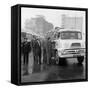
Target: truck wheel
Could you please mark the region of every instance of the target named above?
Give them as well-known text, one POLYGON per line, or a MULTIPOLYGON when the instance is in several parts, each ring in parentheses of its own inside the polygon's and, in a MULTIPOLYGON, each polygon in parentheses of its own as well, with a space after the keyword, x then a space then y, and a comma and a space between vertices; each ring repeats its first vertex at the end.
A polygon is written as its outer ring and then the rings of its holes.
POLYGON ((80 56, 82 57, 77 57, 78 63, 81 64, 82 64, 82 63, 84 60, 84 56, 80 56))
POLYGON ((59 58, 59 65, 66 65, 66 58, 59 58))

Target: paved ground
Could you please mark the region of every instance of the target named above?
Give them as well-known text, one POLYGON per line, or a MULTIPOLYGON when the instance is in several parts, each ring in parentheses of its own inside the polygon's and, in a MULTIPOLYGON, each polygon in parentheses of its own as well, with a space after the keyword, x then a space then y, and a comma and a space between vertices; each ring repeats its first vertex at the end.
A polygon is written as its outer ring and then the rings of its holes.
POLYGON ((22 72, 21 81, 24 82, 32 82, 47 81, 51 81, 55 80, 53 81, 58 80, 69 80, 72 79, 70 80, 75 79, 84 79, 85 77, 85 63, 84 61, 82 65, 80 65, 78 64, 77 59, 73 58, 69 59, 67 59, 64 65, 57 65, 53 64, 49 65, 43 64, 39 65, 37 64, 33 64, 33 58, 30 58, 32 59, 30 64, 29 62, 29 74, 25 75, 23 75, 24 71, 22 68, 22 72))

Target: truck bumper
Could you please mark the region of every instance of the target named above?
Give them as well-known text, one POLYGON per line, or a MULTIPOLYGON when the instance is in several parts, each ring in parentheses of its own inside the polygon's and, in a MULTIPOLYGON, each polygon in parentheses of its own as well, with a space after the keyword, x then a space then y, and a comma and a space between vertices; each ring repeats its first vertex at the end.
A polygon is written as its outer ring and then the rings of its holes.
POLYGON ((59 57, 64 58, 74 58, 82 56, 85 56, 84 52, 83 54, 67 54, 63 55, 59 54, 61 55, 58 54, 59 57))

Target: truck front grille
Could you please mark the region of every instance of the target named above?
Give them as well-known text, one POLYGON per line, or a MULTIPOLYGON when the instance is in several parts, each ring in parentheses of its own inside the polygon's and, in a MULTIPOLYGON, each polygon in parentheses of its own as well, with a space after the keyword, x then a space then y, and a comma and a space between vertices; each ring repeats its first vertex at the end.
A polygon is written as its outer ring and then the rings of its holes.
POLYGON ((79 50, 67 50, 67 53, 70 54, 75 54, 79 53, 79 50))
POLYGON ((81 44, 79 43, 72 43, 71 47, 81 47, 81 44))

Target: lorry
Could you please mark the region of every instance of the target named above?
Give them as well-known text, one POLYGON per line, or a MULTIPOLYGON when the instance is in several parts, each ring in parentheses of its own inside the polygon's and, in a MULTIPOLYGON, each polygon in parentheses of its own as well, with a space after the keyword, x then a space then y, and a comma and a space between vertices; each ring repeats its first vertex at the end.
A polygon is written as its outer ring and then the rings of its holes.
POLYGON ((58 64, 67 59, 68 58, 77 58, 78 63, 81 64, 83 63, 85 55, 85 43, 82 37, 82 32, 80 30, 74 29, 59 29, 58 31, 48 32, 53 34, 47 36, 49 36, 50 37, 53 48, 52 48, 55 52, 56 56, 55 54, 55 57, 52 56, 52 58, 56 58, 58 59, 55 59, 58 64))

